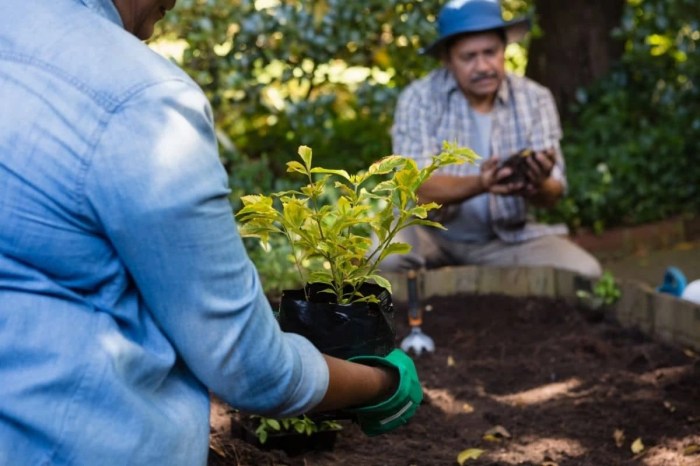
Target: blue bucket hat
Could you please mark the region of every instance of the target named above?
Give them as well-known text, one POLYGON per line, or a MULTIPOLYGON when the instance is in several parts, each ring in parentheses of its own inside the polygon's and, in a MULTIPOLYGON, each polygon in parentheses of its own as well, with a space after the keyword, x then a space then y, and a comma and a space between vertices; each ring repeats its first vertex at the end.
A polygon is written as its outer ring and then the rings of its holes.
POLYGON ((530 18, 519 18, 508 22, 503 19, 499 0, 450 0, 441 10, 438 16, 438 39, 429 46, 423 49, 421 53, 435 56, 439 56, 442 49, 447 39, 465 33, 502 29, 505 30, 507 41, 512 42, 521 40, 530 27, 530 18))

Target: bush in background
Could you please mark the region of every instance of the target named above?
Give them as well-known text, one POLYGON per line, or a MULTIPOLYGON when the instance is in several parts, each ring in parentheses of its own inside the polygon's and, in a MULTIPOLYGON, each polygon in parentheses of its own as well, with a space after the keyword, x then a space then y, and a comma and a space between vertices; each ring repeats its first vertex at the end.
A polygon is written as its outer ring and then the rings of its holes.
POLYGON ((700 4, 693 0, 638 0, 628 2, 622 25, 614 32, 626 41, 626 50, 621 62, 610 75, 587 90, 580 90, 572 121, 567 123, 563 148, 567 163, 570 192, 554 213, 543 213, 542 217, 550 221, 565 221, 574 229, 586 227, 598 232, 611 227, 644 223, 684 214, 696 215, 700 210, 700 125, 700 4))

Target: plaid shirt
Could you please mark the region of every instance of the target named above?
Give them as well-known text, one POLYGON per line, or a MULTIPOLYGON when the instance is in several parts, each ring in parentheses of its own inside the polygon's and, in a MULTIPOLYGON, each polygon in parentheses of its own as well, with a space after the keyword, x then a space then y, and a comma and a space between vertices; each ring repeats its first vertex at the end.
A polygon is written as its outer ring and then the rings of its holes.
MULTIPOLYGON (((470 110, 468 102, 452 75, 446 68, 440 68, 407 87, 399 97, 392 131, 393 153, 414 158, 419 166, 427 165, 433 155, 441 151, 443 141, 455 142, 461 146, 470 147, 470 110)), ((536 151, 552 148, 556 154, 556 163, 551 176, 563 183, 566 189, 565 166, 559 143, 562 136, 558 113, 552 96, 549 90, 529 79, 508 74, 499 89, 493 111, 493 122, 491 138, 491 154, 505 157, 527 147, 536 151)), ((494 232, 502 241, 517 242, 549 234, 567 234, 565 225, 547 225, 534 223, 528 212, 528 204, 522 196, 489 195, 489 209, 494 232)), ((462 164, 445 167, 439 173, 461 176, 479 174, 479 165, 462 164)))

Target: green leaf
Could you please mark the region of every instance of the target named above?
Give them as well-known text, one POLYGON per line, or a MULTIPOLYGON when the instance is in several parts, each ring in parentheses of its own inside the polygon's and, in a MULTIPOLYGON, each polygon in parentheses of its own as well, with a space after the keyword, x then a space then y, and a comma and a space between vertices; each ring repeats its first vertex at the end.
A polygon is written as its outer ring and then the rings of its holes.
POLYGON ((408 209, 408 210, 412 216, 423 219, 427 217, 428 213, 428 209, 427 209, 422 205, 418 205, 408 209))
POLYGON ((281 428, 280 422, 278 420, 270 418, 265 418, 263 422, 269 427, 277 431, 279 431, 281 428))
POLYGON ((414 219, 409 222, 410 227, 411 226, 418 225, 436 228, 443 230, 447 230, 448 229, 441 224, 441 223, 425 219, 414 219))
POLYGON ((350 179, 350 175, 345 170, 333 169, 328 169, 317 167, 311 169, 312 174, 313 173, 328 174, 336 175, 341 177, 349 181, 350 179))
POLYGON ((291 162, 287 162, 287 172, 297 172, 299 173, 306 174, 307 172, 305 168, 300 162, 294 161, 289 161, 291 162))
POLYGON ((466 147, 460 147, 457 143, 453 143, 448 141, 443 141, 442 151, 438 156, 434 158, 434 163, 439 166, 451 164, 455 164, 474 163, 481 158, 481 157, 470 148, 466 147))
POLYGON ((411 169, 404 169, 397 172, 395 178, 398 188, 403 190, 407 192, 414 193, 420 185, 422 180, 418 171, 414 167, 411 169))
POLYGON ((261 195, 248 195, 240 197, 244 206, 255 205, 272 206, 273 202, 272 198, 267 196, 261 195))
POLYGON ((373 193, 389 192, 393 192, 397 189, 397 185, 396 181, 392 180, 387 180, 377 184, 371 191, 373 193))
POLYGON ((390 281, 381 276, 376 274, 373 274, 368 277, 369 280, 373 280, 376 284, 384 288, 390 293, 392 292, 392 288, 391 283, 390 281))
POLYGON ((368 172, 371 175, 378 175, 390 173, 398 168, 402 167, 408 163, 412 163, 413 161, 405 157, 397 155, 390 155, 392 156, 387 156, 374 163, 369 167, 368 172))
POLYGON ((311 170, 312 160, 312 149, 307 146, 303 145, 298 147, 298 154, 303 161, 305 165, 307 170, 311 170))
POLYGON ((298 202, 291 202, 284 205, 283 212, 284 216, 284 220, 291 228, 295 229, 300 229, 307 218, 308 218, 310 211, 307 207, 302 204, 298 202))
POLYGON ((388 256, 394 254, 405 254, 411 252, 411 245, 407 243, 399 242, 393 242, 386 246, 386 247, 381 253, 379 259, 380 261, 384 259, 388 256))

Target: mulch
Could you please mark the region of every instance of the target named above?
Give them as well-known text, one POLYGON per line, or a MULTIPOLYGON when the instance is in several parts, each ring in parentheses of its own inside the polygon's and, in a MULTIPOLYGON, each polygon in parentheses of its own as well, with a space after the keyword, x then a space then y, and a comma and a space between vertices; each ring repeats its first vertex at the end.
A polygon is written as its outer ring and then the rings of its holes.
MULTIPOLYGON (((408 425, 378 437, 367 438, 355 424, 346 422, 330 451, 308 451, 291 456, 280 450, 266 451, 233 435, 230 428, 231 408, 215 399, 212 408, 212 428, 209 466, 251 465, 328 466, 352 465, 363 466, 457 466, 459 454, 468 450, 479 458, 462 459, 464 465, 601 466, 626 465, 661 466, 700 466, 700 356, 691 349, 671 346, 652 340, 635 330, 623 329, 610 318, 596 319, 568 302, 538 297, 518 298, 501 295, 466 295, 429 299, 433 311, 426 314, 422 330, 435 340, 436 352, 415 357, 425 396, 424 403, 408 425)), ((407 334, 406 309, 397 304, 397 343, 407 334)))

